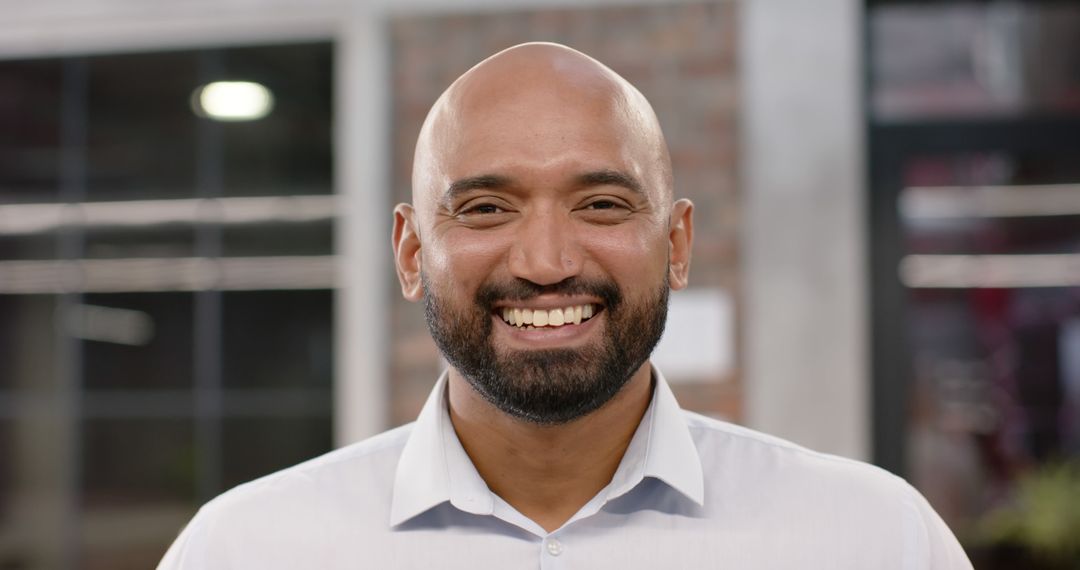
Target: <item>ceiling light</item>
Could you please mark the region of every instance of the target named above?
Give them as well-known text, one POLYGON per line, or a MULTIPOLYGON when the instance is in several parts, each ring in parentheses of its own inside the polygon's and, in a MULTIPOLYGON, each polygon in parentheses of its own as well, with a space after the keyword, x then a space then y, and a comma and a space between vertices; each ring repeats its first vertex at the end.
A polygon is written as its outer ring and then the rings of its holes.
POLYGON ((207 84, 195 90, 192 97, 192 106, 195 113, 200 116, 220 121, 248 121, 260 119, 268 115, 273 107, 273 95, 266 87, 258 83, 242 81, 222 81, 207 84))

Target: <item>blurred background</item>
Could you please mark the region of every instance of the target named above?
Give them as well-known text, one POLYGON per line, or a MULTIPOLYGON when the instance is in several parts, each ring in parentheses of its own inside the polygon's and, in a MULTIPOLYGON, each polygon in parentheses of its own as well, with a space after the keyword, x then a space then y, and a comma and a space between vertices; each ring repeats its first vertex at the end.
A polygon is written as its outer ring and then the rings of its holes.
POLYGON ((685 407, 779 435, 817 449, 873 462, 912 481, 954 529, 979 568, 1074 568, 1080 561, 1080 27, 1080 6, 1073 2, 904 2, 889 0, 560 1, 410 0, 360 3, 341 0, 222 0, 143 4, 123 0, 0 1, 0 310, 0 569, 151 568, 200 504, 232 486, 412 420, 443 366, 417 306, 401 301, 389 253, 390 209, 408 198, 413 143, 430 104, 454 78, 493 52, 530 39, 562 42, 600 59, 640 88, 655 106, 671 147, 678 193, 696 202, 692 286, 673 295, 668 330, 655 357, 685 407))

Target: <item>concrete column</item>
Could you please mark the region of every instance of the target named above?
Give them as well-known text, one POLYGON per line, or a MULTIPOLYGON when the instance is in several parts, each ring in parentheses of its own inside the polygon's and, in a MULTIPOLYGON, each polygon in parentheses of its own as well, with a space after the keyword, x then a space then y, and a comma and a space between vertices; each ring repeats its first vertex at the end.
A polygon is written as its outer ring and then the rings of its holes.
POLYGON ((390 168, 388 121, 389 97, 388 44, 382 17, 358 2, 338 32, 335 57, 336 98, 335 103, 335 149, 336 189, 342 209, 336 228, 336 247, 339 258, 339 287, 336 294, 335 320, 336 368, 334 390, 335 445, 342 446, 375 434, 386 428, 390 407, 387 377, 389 341, 387 307, 390 260, 391 205, 388 180, 390 168))
POLYGON ((861 104, 861 3, 854 0, 745 0, 741 5, 741 141, 744 215, 743 228, 746 417, 750 426, 819 450, 862 459, 868 458, 870 437, 867 350, 864 207, 862 111, 861 104))

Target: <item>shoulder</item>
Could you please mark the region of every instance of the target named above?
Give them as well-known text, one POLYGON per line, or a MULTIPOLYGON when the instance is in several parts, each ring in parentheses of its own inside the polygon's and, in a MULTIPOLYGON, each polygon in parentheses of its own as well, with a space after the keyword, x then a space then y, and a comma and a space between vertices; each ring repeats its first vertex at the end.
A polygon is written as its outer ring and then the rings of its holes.
MULTIPOLYGON (((291 556, 297 551, 294 545, 302 543, 314 549, 326 541, 338 539, 342 528, 385 527, 388 519, 391 494, 398 459, 412 429, 409 424, 238 486, 220 495, 204 505, 180 535, 167 557, 190 559, 250 560, 252 556, 291 556)), ((185 565, 169 566, 163 562, 162 568, 189 567, 185 565)))
POLYGON ((209 503, 207 507, 219 508, 254 500, 284 498, 291 493, 313 492, 323 494, 332 494, 340 490, 339 485, 366 487, 374 491, 383 487, 380 483, 391 484, 398 457, 411 432, 412 424, 407 424, 271 474, 240 485, 224 493, 209 503))
POLYGON ((819 501, 833 500, 837 506, 850 505, 878 511, 910 511, 920 504, 921 495, 903 479, 879 467, 860 461, 813 450, 784 439, 747 428, 684 411, 687 425, 698 449, 706 479, 717 478, 745 489, 762 489, 781 497, 790 498, 793 504, 817 505, 819 501))
POLYGON ((918 491, 900 477, 868 463, 811 450, 787 440, 685 411, 686 424, 698 450, 706 482, 706 509, 716 520, 738 520, 740 531, 769 535, 773 546, 789 552, 816 553, 838 561, 840 567, 883 568, 971 569, 970 564, 955 537, 918 491))
POLYGON ((258 567, 264 568, 307 567, 330 567, 334 544, 349 544, 351 539, 342 533, 386 527, 394 477, 398 460, 412 429, 411 423, 233 488, 204 505, 175 541, 160 564, 159 569, 258 567))

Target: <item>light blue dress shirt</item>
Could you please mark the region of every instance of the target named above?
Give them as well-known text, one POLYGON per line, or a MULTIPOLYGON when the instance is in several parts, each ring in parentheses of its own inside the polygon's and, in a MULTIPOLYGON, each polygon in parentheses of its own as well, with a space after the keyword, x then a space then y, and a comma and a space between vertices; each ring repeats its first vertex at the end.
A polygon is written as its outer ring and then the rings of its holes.
POLYGON ((472 464, 453 430, 446 404, 446 374, 439 380, 416 422, 232 489, 204 506, 179 536, 160 564, 159 570, 410 569, 756 569, 944 570, 972 568, 955 537, 919 493, 902 480, 873 466, 816 452, 773 437, 681 410, 664 378, 654 370, 656 391, 611 482, 559 529, 549 533, 490 491, 472 464))

